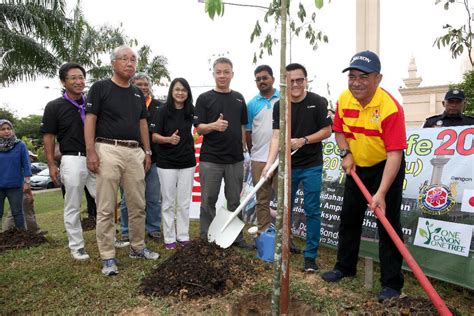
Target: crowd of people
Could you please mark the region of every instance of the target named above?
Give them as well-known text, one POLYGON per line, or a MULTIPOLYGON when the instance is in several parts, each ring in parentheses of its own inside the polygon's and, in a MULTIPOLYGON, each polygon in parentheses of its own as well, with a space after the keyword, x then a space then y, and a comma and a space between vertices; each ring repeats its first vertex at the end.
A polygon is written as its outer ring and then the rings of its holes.
MULTIPOLYGON (((257 94, 247 105, 242 94, 229 88, 234 74, 232 60, 222 57, 215 60, 213 66, 215 88, 200 95, 194 103, 190 85, 185 78, 176 78, 171 82, 166 102, 162 103, 152 97, 150 78, 145 74, 136 74, 137 55, 130 47, 120 46, 111 53, 112 77, 94 83, 85 97, 86 70, 77 63, 66 63, 59 68, 59 78, 64 88, 63 95, 46 105, 41 126, 47 161, 52 181, 64 184, 64 220, 71 256, 76 260, 88 260, 80 218, 81 202, 85 187, 96 204, 96 240, 102 262, 102 273, 107 276, 118 275, 116 248, 128 247, 130 258, 157 260, 160 254, 147 247, 144 237, 159 239, 162 234, 165 249, 171 250, 189 244, 189 212, 196 161, 192 128, 203 136, 199 167, 201 193, 199 237, 207 239, 208 229, 216 214, 216 206, 222 182, 228 210, 233 211, 238 207, 243 184, 245 151, 249 151, 254 185, 262 176, 270 179, 257 193, 256 213, 258 229, 262 233, 272 224, 269 205, 276 178, 268 172, 278 154, 280 117, 279 105, 280 93, 273 85, 275 80, 272 67, 260 64, 254 72, 257 94), (121 239, 117 238, 114 217, 119 189, 121 193, 121 239), (61 154, 59 171, 55 156, 56 141, 61 154)), ((387 91, 379 87, 382 78, 380 58, 370 50, 356 53, 344 72, 348 72, 348 88, 339 97, 336 110, 329 109, 326 98, 307 90, 307 70, 302 64, 292 63, 286 66, 291 104, 291 148, 294 153, 291 159, 291 188, 292 206, 298 187, 302 183, 307 230, 303 269, 308 272, 319 270, 316 261, 319 245, 321 221, 320 198, 322 175, 322 142, 334 132, 343 167, 347 174, 339 233, 339 243, 335 268, 320 275, 326 282, 335 282, 347 277, 355 276, 364 214, 367 204, 349 172, 355 170, 373 195, 371 210, 379 206, 401 238, 400 210, 404 172, 404 150, 407 146, 403 107, 387 91)), ((9 199, 14 225, 21 229, 26 229, 21 199, 27 195, 31 173, 26 145, 15 137, 12 122, 0 119, 0 167, 3 173, 0 182, 0 220, 2 216, 5 196, 9 199)), ((378 225, 382 288, 378 300, 399 296, 403 286, 402 257, 382 226, 378 225)), ((474 124, 474 118, 463 115, 464 93, 458 89, 446 93, 445 113, 427 119, 425 127, 474 124)), ((233 244, 244 249, 253 249, 254 245, 246 243, 242 231, 233 244)), ((291 252, 300 253, 299 249, 291 242, 291 252)))

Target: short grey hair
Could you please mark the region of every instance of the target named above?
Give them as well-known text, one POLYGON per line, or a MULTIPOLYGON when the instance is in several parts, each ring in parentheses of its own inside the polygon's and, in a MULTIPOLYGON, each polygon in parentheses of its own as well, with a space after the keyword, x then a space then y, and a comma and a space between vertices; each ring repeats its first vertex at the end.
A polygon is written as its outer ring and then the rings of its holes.
POLYGON ((129 46, 125 45, 122 45, 116 48, 111 52, 110 57, 111 62, 115 60, 116 60, 117 57, 119 52, 124 49, 128 49, 132 50, 133 53, 136 58, 137 56, 137 55, 135 51, 129 46))
POLYGON ((225 57, 222 57, 218 58, 214 61, 213 66, 213 70, 217 64, 229 64, 231 68, 232 69, 233 69, 233 65, 230 59, 225 57))
POLYGON ((151 79, 147 74, 143 73, 137 73, 130 79, 130 83, 134 84, 135 81, 145 79, 151 87, 151 83, 152 85, 151 79))

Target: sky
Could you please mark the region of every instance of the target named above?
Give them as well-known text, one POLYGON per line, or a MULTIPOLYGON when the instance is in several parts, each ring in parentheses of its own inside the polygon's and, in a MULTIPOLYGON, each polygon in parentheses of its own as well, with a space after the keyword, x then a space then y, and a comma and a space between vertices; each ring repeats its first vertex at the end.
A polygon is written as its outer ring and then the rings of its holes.
MULTIPOLYGON (((262 22, 265 13, 264 9, 226 5, 224 16, 211 20, 204 11, 204 5, 196 0, 137 0, 133 1, 117 0, 81 0, 85 18, 93 25, 108 24, 115 27, 121 25, 127 35, 138 40, 140 46, 145 44, 151 47, 153 54, 164 55, 168 60, 167 66, 172 78, 183 77, 189 81, 195 100, 200 93, 213 88, 214 84, 210 68, 213 60, 222 54, 234 62, 234 77, 231 88, 242 93, 248 101, 257 93, 254 81, 253 71, 258 64, 268 64, 274 69, 277 86, 279 82, 279 45, 275 46, 273 56, 266 56, 255 64, 252 63, 254 52, 258 50, 258 43, 250 43, 250 35, 256 21, 260 20, 263 28, 278 36, 280 32, 273 24, 268 25, 262 22)), ((457 26, 467 21, 461 4, 454 4, 448 12, 440 5, 435 5, 435 0, 380 0, 381 6, 380 56, 384 78, 381 85, 402 102, 398 89, 404 85, 402 79, 408 76, 407 70, 411 57, 415 58, 419 74, 423 79, 421 86, 442 85, 462 81, 462 66, 466 56, 453 60, 448 48, 439 49, 432 44, 437 36, 444 34, 442 26, 447 23, 457 26)), ((299 62, 307 67, 310 90, 326 97, 334 103, 347 84, 347 76, 340 71, 348 66, 349 60, 355 52, 355 0, 338 0, 326 1, 322 10, 315 9, 313 0, 301 0, 309 12, 316 11, 316 28, 323 31, 329 38, 329 44, 321 43, 315 52, 304 39, 291 37, 291 62, 299 62)), ((61 87, 59 79, 41 79, 34 82, 12 84, 5 88, 0 88, 0 107, 5 105, 21 117, 31 114, 41 114, 47 102, 59 96, 61 87)), ((267 6, 270 0, 230 0, 227 2, 267 6)), ((169 87, 154 87, 154 95, 166 95, 169 87)), ((75 0, 68 0, 68 14, 72 14, 75 0)))

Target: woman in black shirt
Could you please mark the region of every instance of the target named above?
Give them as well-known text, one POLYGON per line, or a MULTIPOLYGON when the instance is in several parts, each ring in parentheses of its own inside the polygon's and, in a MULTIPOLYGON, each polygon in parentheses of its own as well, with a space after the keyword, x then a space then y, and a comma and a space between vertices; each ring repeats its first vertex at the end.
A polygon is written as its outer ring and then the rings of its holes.
POLYGON ((189 210, 192 193, 193 180, 196 163, 194 148, 194 140, 192 134, 192 127, 194 112, 192 93, 188 82, 183 78, 176 78, 171 83, 169 90, 166 104, 156 111, 152 124, 152 141, 158 144, 157 157, 157 168, 161 186, 162 202, 162 218, 165 249, 175 249, 178 242, 182 247, 189 243, 189 210))

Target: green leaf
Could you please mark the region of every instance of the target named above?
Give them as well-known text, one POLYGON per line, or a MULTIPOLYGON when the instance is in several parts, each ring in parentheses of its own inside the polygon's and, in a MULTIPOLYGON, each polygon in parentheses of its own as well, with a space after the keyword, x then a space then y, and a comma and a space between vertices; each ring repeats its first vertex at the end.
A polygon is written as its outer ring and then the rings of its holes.
POLYGON ((324 0, 315 0, 315 7, 316 5, 317 9, 321 9, 322 8, 324 4, 324 0))
POLYGON ((427 238, 428 238, 428 234, 424 229, 420 228, 419 230, 420 236, 427 238))
POLYGON ((442 228, 440 227, 439 227, 435 229, 434 232, 435 233, 439 233, 440 232, 442 228))

